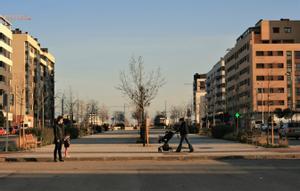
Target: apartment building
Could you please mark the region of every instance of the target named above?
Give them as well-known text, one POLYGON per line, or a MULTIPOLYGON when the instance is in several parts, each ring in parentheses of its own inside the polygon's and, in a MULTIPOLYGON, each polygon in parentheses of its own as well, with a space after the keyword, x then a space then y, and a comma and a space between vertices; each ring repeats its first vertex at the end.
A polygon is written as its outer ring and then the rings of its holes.
POLYGON ((9 95, 4 97, 6 97, 6 105, 11 102, 11 87, 10 89, 12 74, 11 69, 13 65, 13 63, 11 59, 11 57, 13 50, 11 44, 13 36, 12 33, 11 29, 11 25, 4 17, 0 16, 0 110, 2 110, 4 114, 5 117, 8 110, 8 118, 10 122, 12 119, 12 114, 10 108, 7 108, 3 102, 4 98, 3 100, 4 95, 9 95))
POLYGON ((220 58, 220 59, 207 74, 206 86, 206 90, 207 94, 206 93, 207 106, 208 110, 207 111, 207 115, 210 122, 213 126, 215 125, 222 120, 222 113, 223 115, 226 109, 225 102, 225 62, 223 58, 220 58))
POLYGON ((13 37, 12 46, 14 51, 12 55, 12 60, 15 64, 12 68, 13 77, 12 86, 15 97, 14 113, 14 122, 17 126, 23 122, 25 126, 32 127, 37 127, 52 126, 54 117, 54 71, 55 59, 53 55, 49 53, 47 48, 42 48, 37 38, 34 38, 26 32, 23 32, 16 28, 13 32, 13 37))
POLYGON ((231 114, 238 112, 242 114, 243 119, 256 119, 262 116, 262 112, 271 112, 278 108, 284 109, 289 108, 300 111, 300 21, 294 21, 287 19, 279 20, 260 20, 255 26, 248 28, 236 41, 236 45, 225 55, 226 85, 226 101, 227 111, 231 114))
POLYGON ((194 108, 195 120, 198 125, 199 123, 201 128, 202 126, 202 117, 203 119, 206 115, 206 108, 205 97, 206 93, 205 86, 206 78, 206 74, 200 74, 196 73, 194 76, 193 87, 193 104, 194 108))

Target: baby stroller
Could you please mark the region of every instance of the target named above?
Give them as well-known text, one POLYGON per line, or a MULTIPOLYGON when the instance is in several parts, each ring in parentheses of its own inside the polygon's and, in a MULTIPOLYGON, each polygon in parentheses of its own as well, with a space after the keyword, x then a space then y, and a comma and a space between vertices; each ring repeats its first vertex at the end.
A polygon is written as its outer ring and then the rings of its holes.
POLYGON ((172 151, 173 150, 169 145, 168 143, 172 137, 173 137, 175 133, 171 131, 166 131, 164 136, 159 136, 159 140, 158 141, 159 143, 163 143, 163 145, 159 147, 158 148, 158 152, 168 151, 172 151))

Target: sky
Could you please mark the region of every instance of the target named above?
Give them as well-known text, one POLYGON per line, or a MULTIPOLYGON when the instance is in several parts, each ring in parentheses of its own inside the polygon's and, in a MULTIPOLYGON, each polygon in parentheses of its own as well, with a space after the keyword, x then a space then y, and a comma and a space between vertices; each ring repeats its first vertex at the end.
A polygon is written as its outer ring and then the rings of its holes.
POLYGON ((69 92, 70 87, 75 95, 84 100, 96 100, 101 104, 105 104, 111 111, 122 110, 123 103, 130 104, 129 100, 116 89, 119 83, 119 77, 120 71, 128 70, 128 64, 131 56, 143 56, 146 71, 150 71, 160 67, 161 71, 167 82, 160 91, 148 110, 153 114, 157 111, 163 111, 166 103, 168 109, 173 105, 182 105, 192 102, 192 90, 193 74, 198 73, 206 73, 226 53, 226 49, 234 46, 236 38, 240 35, 249 27, 254 25, 259 19, 276 20, 283 18, 288 18, 300 21, 300 0, 205 0, 42 0, 0 0, 0 15, 23 15, 31 17, 31 21, 16 21, 12 22, 14 28, 19 28, 38 38, 42 47, 46 47, 56 57, 56 93, 69 92))

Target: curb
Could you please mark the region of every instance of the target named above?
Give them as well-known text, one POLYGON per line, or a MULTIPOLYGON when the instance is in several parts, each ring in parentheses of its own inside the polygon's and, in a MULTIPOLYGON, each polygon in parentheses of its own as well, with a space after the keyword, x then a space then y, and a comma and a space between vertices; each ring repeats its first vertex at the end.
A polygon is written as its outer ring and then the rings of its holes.
MULTIPOLYGON (((298 154, 289 154, 281 155, 283 154, 277 155, 279 154, 261 155, 226 155, 220 156, 220 155, 186 156, 188 155, 182 156, 131 156, 129 157, 125 156, 103 157, 80 157, 68 158, 64 160, 66 161, 102 161, 133 161, 140 160, 147 161, 145 160, 164 161, 177 161, 200 160, 226 160, 230 159, 230 160, 234 159, 247 160, 263 160, 296 159, 300 159, 300 153, 298 154)), ((47 158, 25 157, 6 157, 4 158, 0 158, 0 162, 53 162, 53 158, 47 158)))

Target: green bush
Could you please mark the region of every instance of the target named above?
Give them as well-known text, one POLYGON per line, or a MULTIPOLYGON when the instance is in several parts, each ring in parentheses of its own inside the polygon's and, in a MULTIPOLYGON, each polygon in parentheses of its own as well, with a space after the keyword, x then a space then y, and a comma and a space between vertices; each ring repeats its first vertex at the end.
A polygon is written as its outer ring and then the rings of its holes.
POLYGON ((228 125, 220 125, 212 127, 211 131, 212 135, 212 137, 217 138, 222 138, 227 134, 231 133, 235 130, 234 129, 232 126, 228 125))

